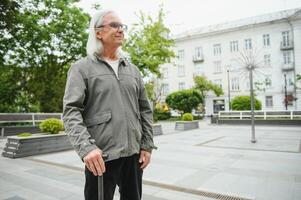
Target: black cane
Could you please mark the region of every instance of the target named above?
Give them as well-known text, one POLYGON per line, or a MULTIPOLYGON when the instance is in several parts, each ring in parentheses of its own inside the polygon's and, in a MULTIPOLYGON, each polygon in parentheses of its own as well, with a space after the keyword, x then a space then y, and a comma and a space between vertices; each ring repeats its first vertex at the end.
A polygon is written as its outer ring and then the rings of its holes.
MULTIPOLYGON (((103 174, 102 176, 98 176, 98 200, 104 200, 104 193, 103 178, 103 174)), ((102 156, 104 161, 108 158, 108 155, 104 155, 102 156)))

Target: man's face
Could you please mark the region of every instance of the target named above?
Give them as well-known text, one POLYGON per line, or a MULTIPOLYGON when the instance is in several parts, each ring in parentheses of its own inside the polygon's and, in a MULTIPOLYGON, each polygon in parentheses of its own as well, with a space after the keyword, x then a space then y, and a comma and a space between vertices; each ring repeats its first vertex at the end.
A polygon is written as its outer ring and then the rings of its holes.
POLYGON ((103 19, 103 23, 100 31, 98 31, 96 35, 98 39, 100 39, 105 47, 116 47, 116 48, 121 46, 124 40, 124 28, 122 27, 122 23, 119 17, 114 13, 110 13, 106 15, 105 15, 103 19))

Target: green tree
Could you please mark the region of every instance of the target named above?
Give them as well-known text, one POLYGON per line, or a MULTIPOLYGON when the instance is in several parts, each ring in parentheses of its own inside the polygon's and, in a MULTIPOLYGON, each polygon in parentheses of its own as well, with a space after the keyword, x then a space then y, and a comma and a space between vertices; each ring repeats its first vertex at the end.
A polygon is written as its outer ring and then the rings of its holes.
MULTIPOLYGON (((231 102, 231 106, 232 110, 251 110, 251 103, 250 96, 237 96, 233 98, 231 102)), ((254 110, 261 110, 262 106, 261 102, 258 99, 254 98, 254 110)))
POLYGON ((205 76, 196 76, 194 77, 195 87, 198 91, 199 90, 203 97, 206 97, 207 93, 210 91, 214 92, 216 96, 224 95, 223 94, 223 90, 217 85, 208 80, 205 76))
POLYGON ((192 111, 192 109, 196 109, 198 105, 202 102, 203 99, 201 95, 197 90, 193 89, 189 89, 187 90, 183 90, 179 91, 169 94, 166 98, 166 102, 170 108, 171 107, 173 109, 179 110, 183 112, 184 113, 191 113, 192 111))
POLYGON ((205 102, 204 102, 208 92, 211 91, 217 96, 223 95, 223 91, 221 87, 216 84, 215 84, 210 81, 204 76, 195 76, 194 79, 195 84, 195 88, 200 92, 203 98, 202 103, 203 107, 205 107, 205 102))
MULTIPOLYGON (((13 66, 23 70, 18 77, 14 77, 16 82, 20 87, 21 92, 18 93, 23 95, 22 99, 39 106, 41 112, 61 112, 62 108, 62 100, 66 76, 66 73, 71 63, 85 55, 85 46, 87 39, 87 34, 86 30, 88 26, 89 16, 73 5, 79 0, 20 0, 15 6, 7 6, 12 4, 5 4, 8 9, 14 9, 6 12, 16 14, 1 26, 0 37, 2 38, 1 43, 1 61, 0 66, 13 66), (5 46, 3 51, 2 46, 5 46)), ((6 0, 4 2, 15 2, 6 0)))
POLYGON ((174 43, 173 39, 169 38, 170 31, 164 24, 164 20, 165 14, 161 5, 158 15, 156 19, 154 19, 150 16, 146 16, 143 12, 140 11, 139 16, 139 21, 136 25, 135 23, 133 28, 130 32, 127 40, 124 46, 124 50, 129 53, 132 62, 137 66, 144 76, 148 75, 151 73, 160 76, 159 66, 165 63, 169 63, 170 61, 175 55, 172 49, 174 43))

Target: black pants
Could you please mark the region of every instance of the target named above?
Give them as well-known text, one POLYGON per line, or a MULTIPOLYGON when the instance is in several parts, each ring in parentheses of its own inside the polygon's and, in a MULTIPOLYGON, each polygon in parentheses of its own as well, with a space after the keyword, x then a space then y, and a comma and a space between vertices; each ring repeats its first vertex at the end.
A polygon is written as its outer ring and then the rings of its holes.
MULTIPOLYGON (((116 185, 118 185, 120 194, 120 200, 141 200, 142 190, 142 178, 143 170, 140 169, 139 157, 138 153, 134 155, 129 157, 121 158, 111 161, 106 162, 105 167, 106 165, 106 171, 103 175, 104 189, 104 200, 112 200, 115 192, 116 185)), ((97 177, 85 167, 85 175, 86 179, 84 192, 85 200, 97 200, 98 189, 97 186, 97 177)))

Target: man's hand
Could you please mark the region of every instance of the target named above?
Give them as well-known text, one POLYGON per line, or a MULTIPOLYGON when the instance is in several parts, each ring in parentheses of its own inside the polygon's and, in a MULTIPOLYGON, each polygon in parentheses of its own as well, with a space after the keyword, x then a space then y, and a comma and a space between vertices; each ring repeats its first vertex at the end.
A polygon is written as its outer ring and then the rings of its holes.
POLYGON ((94 175, 95 176, 101 176, 105 171, 105 164, 102 157, 102 151, 99 149, 94 149, 86 155, 83 159, 86 165, 90 172, 91 171, 94 175))
POLYGON ((145 169, 148 165, 150 163, 151 157, 151 153, 148 152, 144 150, 141 150, 140 152, 140 156, 139 163, 143 163, 142 164, 140 167, 141 169, 145 169))

